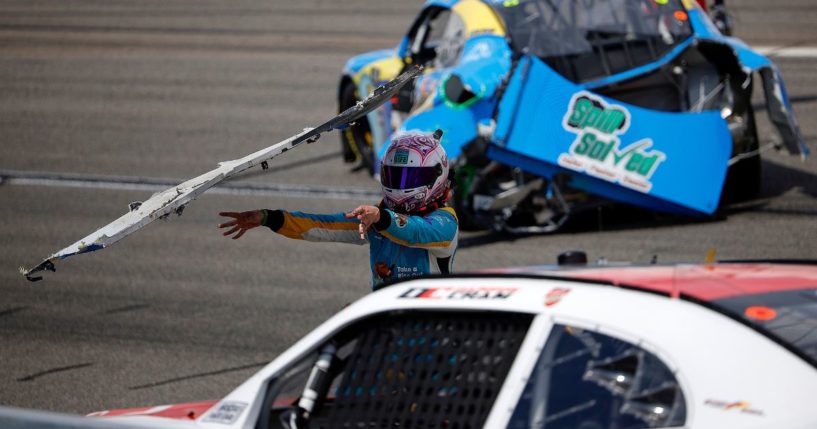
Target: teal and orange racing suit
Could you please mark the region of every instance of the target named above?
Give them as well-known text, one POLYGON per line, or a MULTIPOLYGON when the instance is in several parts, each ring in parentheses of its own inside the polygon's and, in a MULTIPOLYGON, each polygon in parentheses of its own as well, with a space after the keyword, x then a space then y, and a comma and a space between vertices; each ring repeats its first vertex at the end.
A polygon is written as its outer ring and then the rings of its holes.
POLYGON ((451 272, 458 241, 458 221, 453 208, 444 207, 422 215, 403 215, 384 208, 380 208, 380 220, 372 226, 366 234, 366 240, 360 238, 359 229, 359 220, 355 218, 346 218, 344 213, 326 214, 313 214, 280 210, 265 210, 265 218, 264 225, 276 232, 289 238, 320 242, 339 242, 355 244, 369 244, 370 261, 373 287, 385 281, 434 273, 447 274, 451 272))

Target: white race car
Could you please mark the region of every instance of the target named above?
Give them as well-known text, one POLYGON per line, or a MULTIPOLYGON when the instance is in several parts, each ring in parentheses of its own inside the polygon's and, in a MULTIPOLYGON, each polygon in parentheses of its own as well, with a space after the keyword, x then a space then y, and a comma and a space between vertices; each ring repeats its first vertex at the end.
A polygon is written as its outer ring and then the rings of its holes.
POLYGON ((364 297, 325 322, 220 401, 93 413, 112 423, 120 422, 144 427, 230 428, 549 428, 816 428, 817 418, 817 265, 760 263, 721 263, 717 264, 664 266, 532 267, 441 278, 416 279, 397 283, 364 297))

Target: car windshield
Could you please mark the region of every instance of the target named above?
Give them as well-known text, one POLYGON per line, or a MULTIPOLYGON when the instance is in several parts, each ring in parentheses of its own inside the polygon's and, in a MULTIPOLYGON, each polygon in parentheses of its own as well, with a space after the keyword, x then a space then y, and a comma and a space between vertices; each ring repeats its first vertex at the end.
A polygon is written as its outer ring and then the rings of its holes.
POLYGON ((687 13, 680 0, 506 0, 495 5, 497 11, 504 21, 511 39, 514 51, 527 52, 540 58, 569 79, 576 81, 585 81, 614 74, 653 62, 692 35, 687 13))

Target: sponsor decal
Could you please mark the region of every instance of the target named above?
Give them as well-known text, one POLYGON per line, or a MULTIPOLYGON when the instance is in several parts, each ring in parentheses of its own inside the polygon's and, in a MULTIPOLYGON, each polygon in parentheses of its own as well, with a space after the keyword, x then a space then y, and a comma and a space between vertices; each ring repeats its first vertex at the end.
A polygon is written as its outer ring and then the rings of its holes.
POLYGON ((395 214, 395 223, 398 228, 402 228, 406 226, 408 221, 406 216, 402 214, 396 213, 395 214))
POLYGON ((647 150, 654 144, 648 137, 623 147, 620 137, 629 128, 631 119, 629 111, 624 107, 608 104, 601 99, 587 92, 580 92, 572 97, 568 110, 563 119, 563 127, 568 131, 574 133, 578 136, 571 145, 568 153, 561 154, 558 159, 558 164, 563 167, 588 174, 647 194, 652 188, 651 177, 666 159, 666 154, 657 150, 647 150))
POLYGON ((425 299, 448 300, 503 300, 508 298, 516 292, 517 288, 488 287, 468 288, 440 287, 442 288, 409 288, 397 298, 408 299, 425 299))
POLYGON ((564 288, 554 288, 546 294, 545 301, 545 306, 549 307, 553 306, 559 303, 570 291, 570 289, 564 288))
POLYGON ((409 158, 409 151, 405 149, 397 149, 395 152, 393 162, 394 160, 394 164, 404 164, 402 165, 408 164, 409 158))
MULTIPOLYGON (((476 61, 489 58, 493 55, 492 54, 491 49, 488 43, 483 42, 479 42, 474 45, 463 57, 462 62, 476 61)), ((483 32, 490 33, 492 30, 483 30, 483 32)))
POLYGON ((214 410, 208 413, 207 417, 202 420, 205 422, 210 422, 222 424, 231 424, 237 421, 243 411, 247 407, 247 403, 241 402, 223 402, 214 410))
POLYGON ((763 411, 755 408, 752 408, 750 403, 745 401, 740 401, 732 402, 719 400, 707 399, 705 405, 725 411, 737 411, 743 414, 747 414, 759 416, 763 416, 764 415, 763 411))
POLYGON ((408 277, 412 277, 416 276, 420 274, 418 267, 408 267, 396 266, 397 277, 399 278, 408 277))

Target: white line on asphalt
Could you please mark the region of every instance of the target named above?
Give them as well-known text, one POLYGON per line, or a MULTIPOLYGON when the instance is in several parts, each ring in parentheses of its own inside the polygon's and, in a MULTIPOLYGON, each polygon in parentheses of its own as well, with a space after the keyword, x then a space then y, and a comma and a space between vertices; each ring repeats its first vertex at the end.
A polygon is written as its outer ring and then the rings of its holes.
MULTIPOLYGON (((142 179, 144 178, 69 174, 61 174, 44 172, 0 171, 0 184, 5 185, 39 186, 52 187, 96 189, 154 192, 160 192, 176 185, 182 181, 142 179)), ((373 200, 381 197, 378 191, 362 188, 323 187, 298 185, 284 185, 244 182, 234 182, 219 185, 210 189, 206 193, 228 195, 337 199, 342 200, 373 200)))
POLYGON ((752 48, 762 54, 770 57, 795 58, 817 58, 817 47, 801 46, 793 46, 789 47, 783 46, 757 46, 752 48))

